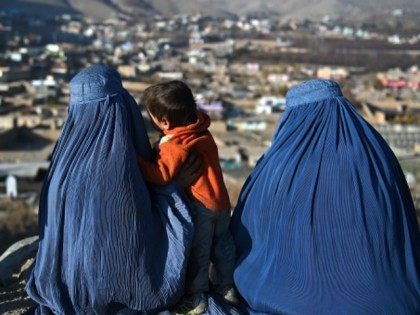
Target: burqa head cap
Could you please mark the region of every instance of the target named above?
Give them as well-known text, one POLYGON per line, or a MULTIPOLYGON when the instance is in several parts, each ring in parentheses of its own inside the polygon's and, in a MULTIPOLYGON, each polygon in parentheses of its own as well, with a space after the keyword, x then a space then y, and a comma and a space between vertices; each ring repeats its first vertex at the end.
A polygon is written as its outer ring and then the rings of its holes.
POLYGON ((77 74, 70 82, 70 102, 71 104, 90 101, 103 98, 109 95, 120 93, 124 91, 121 80, 121 78, 117 71, 105 65, 95 65, 84 69, 77 74))
POLYGON ((293 107, 311 103, 318 102, 325 99, 343 96, 340 87, 336 82, 329 80, 322 80, 317 79, 305 81, 295 86, 288 91, 286 98, 287 107, 293 107))

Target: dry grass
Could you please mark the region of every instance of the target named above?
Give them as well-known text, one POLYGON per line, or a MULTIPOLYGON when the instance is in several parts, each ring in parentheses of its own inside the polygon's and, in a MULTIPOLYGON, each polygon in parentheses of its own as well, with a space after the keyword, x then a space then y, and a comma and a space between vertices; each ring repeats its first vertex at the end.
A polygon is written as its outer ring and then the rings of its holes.
POLYGON ((37 217, 34 207, 26 205, 23 201, 6 199, 0 199, 0 254, 4 252, 7 248, 15 242, 26 237, 36 235, 38 230, 37 217))

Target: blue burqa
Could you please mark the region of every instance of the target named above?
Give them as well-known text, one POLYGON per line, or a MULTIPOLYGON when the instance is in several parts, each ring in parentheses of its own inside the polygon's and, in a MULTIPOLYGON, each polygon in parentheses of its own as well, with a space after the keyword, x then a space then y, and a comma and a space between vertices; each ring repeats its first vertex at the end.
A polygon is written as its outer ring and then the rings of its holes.
POLYGON ((141 311, 152 311, 165 309, 176 303, 182 297, 186 264, 193 231, 192 223, 182 191, 173 185, 147 188, 136 163, 136 154, 150 159, 151 150, 142 118, 134 100, 123 88, 118 73, 106 66, 94 66, 81 71, 70 83, 71 96, 68 117, 53 153, 50 168, 42 191, 39 210, 40 242, 35 265, 27 284, 27 291, 30 297, 40 305, 41 312, 52 312, 62 314, 114 314, 123 307, 141 311))
POLYGON ((234 276, 237 287, 251 309, 257 312, 283 314, 420 314, 420 286, 419 269, 420 258, 419 233, 412 199, 403 173, 395 156, 384 140, 359 114, 348 100, 342 96, 341 90, 335 82, 322 80, 311 80, 295 86, 287 93, 287 106, 273 139, 271 146, 261 159, 243 187, 233 218, 232 229, 237 247, 238 261, 234 276))

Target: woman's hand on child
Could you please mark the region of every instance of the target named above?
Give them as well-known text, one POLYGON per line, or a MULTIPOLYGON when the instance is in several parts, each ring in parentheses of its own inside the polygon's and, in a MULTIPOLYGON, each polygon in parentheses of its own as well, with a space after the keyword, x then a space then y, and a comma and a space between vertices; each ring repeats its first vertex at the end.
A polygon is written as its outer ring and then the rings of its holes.
POLYGON ((202 167, 202 161, 199 155, 195 151, 191 151, 186 160, 184 164, 183 164, 175 177, 175 180, 181 187, 186 188, 190 186, 197 178, 200 175, 202 167))

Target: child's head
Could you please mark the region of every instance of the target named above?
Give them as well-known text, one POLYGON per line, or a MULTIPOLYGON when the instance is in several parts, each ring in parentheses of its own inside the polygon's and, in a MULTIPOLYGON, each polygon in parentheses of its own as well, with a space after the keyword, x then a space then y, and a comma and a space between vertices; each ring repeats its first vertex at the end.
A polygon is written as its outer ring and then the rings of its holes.
POLYGON ((192 93, 189 87, 182 81, 175 80, 152 85, 146 89, 143 95, 142 102, 147 109, 153 121, 158 128, 162 130, 168 130, 180 126, 184 126, 196 122, 197 118, 197 110, 195 101, 192 93))

